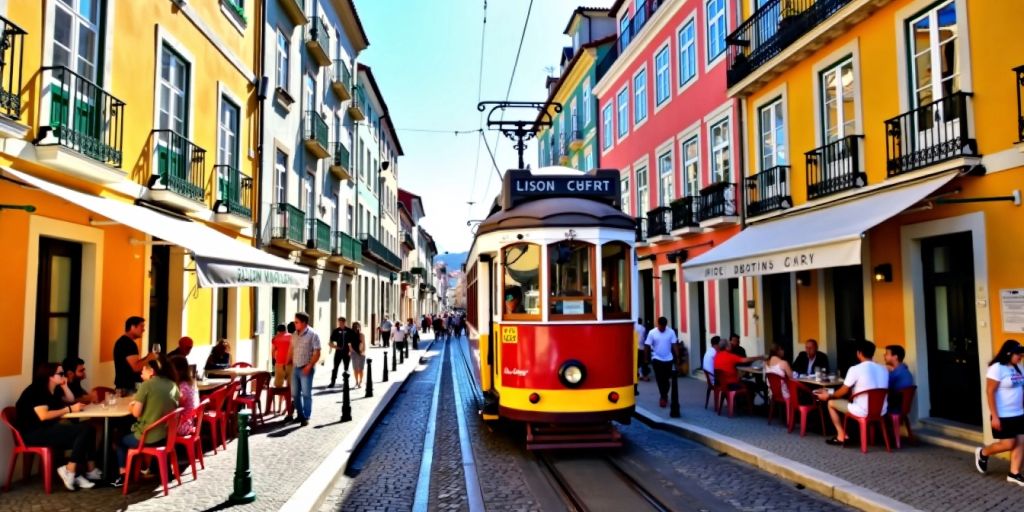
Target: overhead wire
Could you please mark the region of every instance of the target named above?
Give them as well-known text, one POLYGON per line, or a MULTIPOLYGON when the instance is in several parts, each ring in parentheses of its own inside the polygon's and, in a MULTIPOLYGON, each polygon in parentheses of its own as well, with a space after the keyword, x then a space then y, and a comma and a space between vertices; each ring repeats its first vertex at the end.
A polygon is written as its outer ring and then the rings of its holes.
MULTIPOLYGON (((482 94, 484 63, 486 37, 487 9, 487 0, 483 0, 483 16, 481 30, 481 36, 478 72, 478 94, 477 103, 479 104, 482 100, 482 94)), ((475 190, 479 171, 481 142, 478 138, 476 152, 474 162, 474 167, 471 191, 469 198, 475 197, 475 190)), ((484 128, 484 112, 480 112, 478 116, 478 126, 480 137, 484 136, 483 132, 484 128)), ((471 218, 473 202, 469 201, 467 205, 467 216, 471 218)))

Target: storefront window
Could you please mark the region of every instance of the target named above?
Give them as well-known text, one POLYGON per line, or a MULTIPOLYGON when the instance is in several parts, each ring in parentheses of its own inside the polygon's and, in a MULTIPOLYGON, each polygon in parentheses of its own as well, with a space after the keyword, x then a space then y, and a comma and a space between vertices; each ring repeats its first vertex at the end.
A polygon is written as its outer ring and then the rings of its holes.
POLYGON ((594 317, 593 269, 592 268, 594 246, 588 243, 565 240, 548 246, 549 272, 549 312, 554 317, 594 317))
POLYGON ((533 244, 521 243, 506 247, 502 250, 503 280, 503 319, 517 319, 540 320, 540 291, 539 287, 540 267, 540 247, 533 244))
POLYGON ((613 319, 630 318, 630 246, 622 242, 610 242, 603 245, 601 250, 602 266, 601 284, 602 288, 602 305, 604 319, 613 319))

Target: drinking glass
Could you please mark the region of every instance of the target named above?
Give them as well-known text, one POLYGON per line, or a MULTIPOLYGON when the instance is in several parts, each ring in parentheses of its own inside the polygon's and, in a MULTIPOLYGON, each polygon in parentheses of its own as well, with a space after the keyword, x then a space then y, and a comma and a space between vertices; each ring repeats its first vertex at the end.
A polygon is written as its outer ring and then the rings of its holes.
POLYGON ((161 352, 161 345, 159 344, 154 344, 153 347, 153 352, 157 354, 160 354, 161 352))

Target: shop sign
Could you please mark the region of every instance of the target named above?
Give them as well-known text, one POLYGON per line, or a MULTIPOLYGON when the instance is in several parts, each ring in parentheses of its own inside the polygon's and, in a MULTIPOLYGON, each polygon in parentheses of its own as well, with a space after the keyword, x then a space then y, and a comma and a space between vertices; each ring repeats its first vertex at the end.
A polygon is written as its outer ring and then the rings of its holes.
POLYGON ((755 254, 748 257, 742 257, 709 264, 684 265, 684 278, 691 282, 734 278, 783 273, 860 264, 860 240, 855 240, 818 246, 796 250, 766 254, 755 254))

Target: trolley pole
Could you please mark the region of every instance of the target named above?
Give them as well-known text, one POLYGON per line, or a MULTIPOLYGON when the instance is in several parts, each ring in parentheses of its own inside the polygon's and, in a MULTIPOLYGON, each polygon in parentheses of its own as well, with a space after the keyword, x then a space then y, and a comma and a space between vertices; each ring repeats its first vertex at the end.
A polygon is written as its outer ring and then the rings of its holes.
POLYGON ((501 132, 515 143, 513 147, 517 150, 519 169, 525 169, 524 153, 526 149, 526 142, 534 138, 543 128, 553 126, 552 113, 562 113, 563 106, 557 102, 541 102, 509 101, 483 101, 477 104, 478 112, 483 112, 490 106, 490 111, 487 116, 487 127, 501 132), (535 117, 519 120, 504 120, 504 114, 507 109, 523 109, 536 111, 535 117), (500 119, 493 119, 497 111, 501 111, 500 119))

